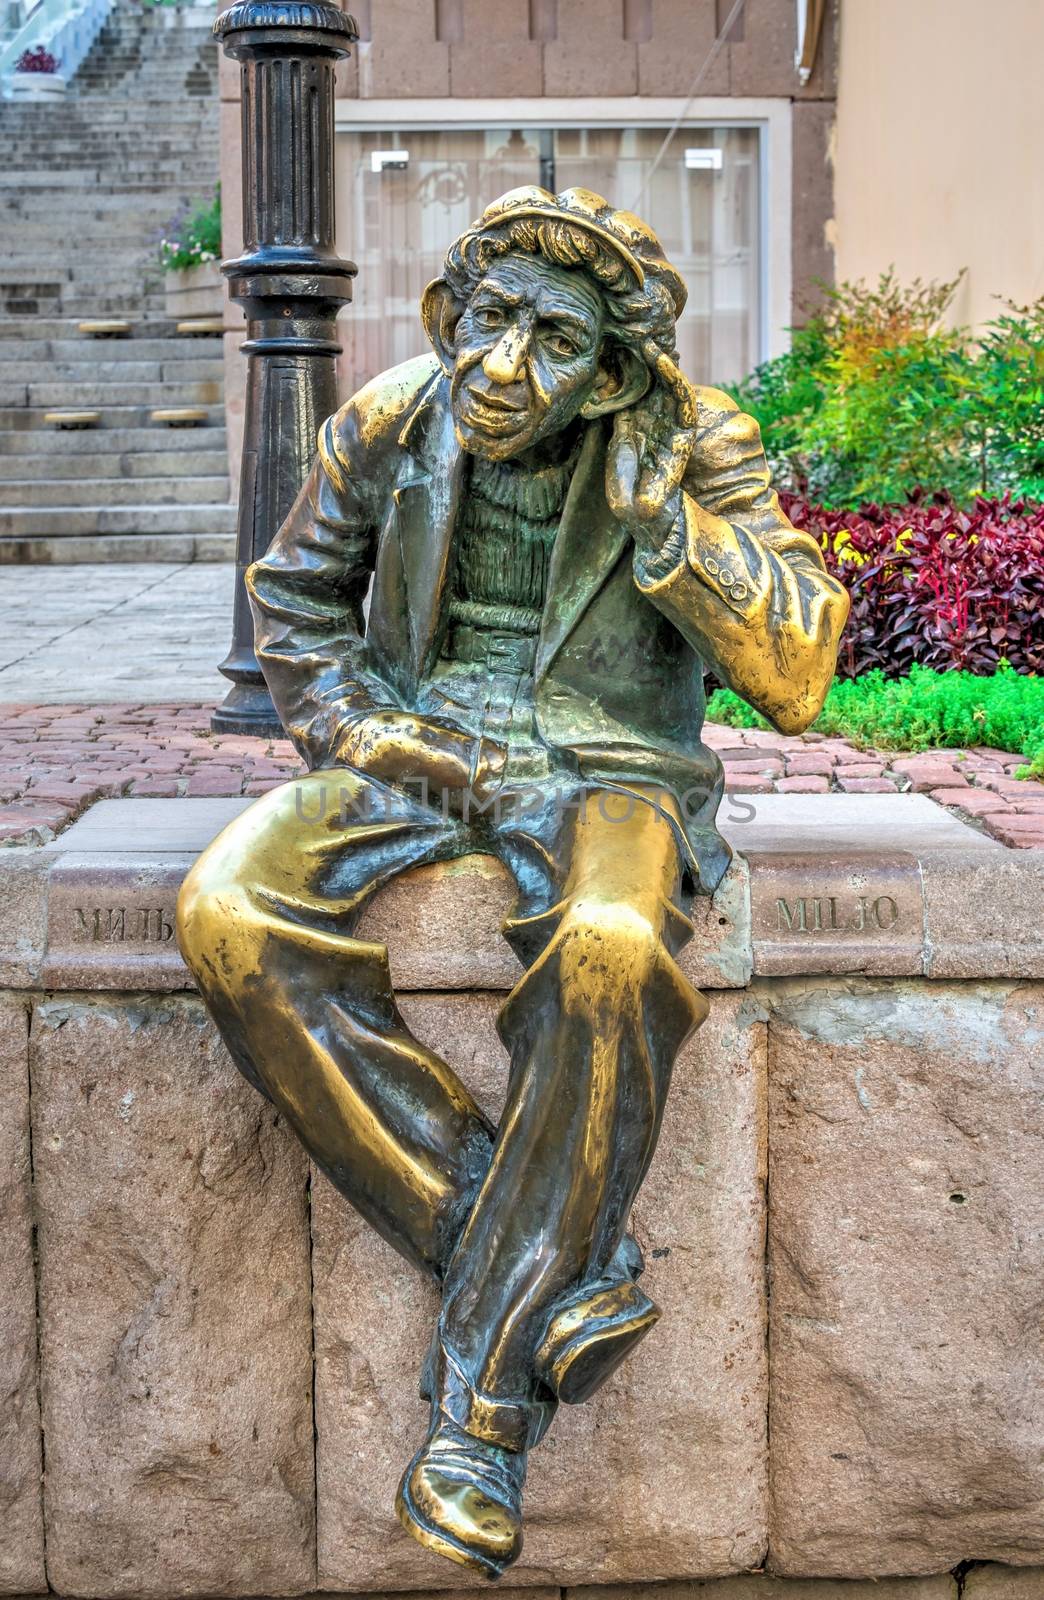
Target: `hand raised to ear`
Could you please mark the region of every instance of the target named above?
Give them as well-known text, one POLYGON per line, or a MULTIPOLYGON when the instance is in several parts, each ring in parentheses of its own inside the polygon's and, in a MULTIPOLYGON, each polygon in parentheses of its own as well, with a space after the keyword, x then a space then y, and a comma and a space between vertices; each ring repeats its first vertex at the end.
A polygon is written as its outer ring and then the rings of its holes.
POLYGON ((697 436, 698 405, 695 390, 668 355, 651 346, 644 352, 659 379, 641 401, 617 414, 607 456, 606 491, 609 507, 637 539, 658 546, 677 516, 677 494, 697 436))

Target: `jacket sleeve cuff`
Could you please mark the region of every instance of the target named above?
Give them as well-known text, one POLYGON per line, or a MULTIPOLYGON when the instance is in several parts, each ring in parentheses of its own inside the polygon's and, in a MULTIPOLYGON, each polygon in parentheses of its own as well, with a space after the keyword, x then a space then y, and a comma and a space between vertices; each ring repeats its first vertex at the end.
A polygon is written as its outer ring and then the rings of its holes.
POLYGON ((685 560, 687 543, 685 520, 682 515, 677 521, 661 547, 654 551, 637 548, 633 568, 638 585, 645 590, 654 586, 670 577, 685 560))
POLYGON ((687 494, 683 498, 683 511, 662 550, 653 558, 635 557, 634 572, 639 588, 651 598, 663 598, 679 583, 689 584, 694 577, 709 601, 717 601, 739 616, 748 616, 759 600, 759 574, 751 570, 751 556, 745 551, 737 530, 726 520, 706 511, 687 494))

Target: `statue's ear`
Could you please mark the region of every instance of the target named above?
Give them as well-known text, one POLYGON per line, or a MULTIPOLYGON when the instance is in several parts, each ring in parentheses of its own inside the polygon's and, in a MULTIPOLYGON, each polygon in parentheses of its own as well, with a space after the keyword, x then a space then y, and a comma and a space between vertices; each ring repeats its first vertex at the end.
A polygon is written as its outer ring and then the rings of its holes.
POLYGON ((625 409, 640 400, 650 386, 652 375, 646 362, 639 353, 624 345, 613 342, 604 348, 597 382, 593 394, 580 410, 583 418, 590 420, 625 409))
POLYGON ((464 308, 445 279, 441 278, 429 283, 423 294, 421 302, 421 316, 426 333, 446 373, 452 373, 456 359, 455 337, 456 327, 464 308))

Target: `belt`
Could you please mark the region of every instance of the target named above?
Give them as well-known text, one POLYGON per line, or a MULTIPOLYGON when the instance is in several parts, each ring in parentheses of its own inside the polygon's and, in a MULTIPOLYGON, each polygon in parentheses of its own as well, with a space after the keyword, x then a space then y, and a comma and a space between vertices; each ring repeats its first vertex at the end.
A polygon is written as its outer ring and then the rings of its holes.
POLYGON ((444 655, 454 661, 485 664, 493 671, 524 675, 532 673, 535 667, 537 642, 536 635, 522 635, 506 631, 479 627, 468 624, 450 624, 444 655))

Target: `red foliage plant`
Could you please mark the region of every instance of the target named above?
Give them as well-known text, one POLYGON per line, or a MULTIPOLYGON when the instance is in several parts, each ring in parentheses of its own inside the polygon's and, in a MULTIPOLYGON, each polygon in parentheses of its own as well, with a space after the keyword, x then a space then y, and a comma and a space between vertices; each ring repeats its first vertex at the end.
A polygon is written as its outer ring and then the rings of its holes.
POLYGON ((951 668, 988 677, 1004 662, 1023 674, 1044 674, 1044 503, 981 499, 963 509, 946 496, 921 494, 902 505, 863 504, 857 512, 825 509, 794 495, 780 495, 790 520, 816 537, 830 571, 844 583, 852 599, 851 615, 841 646, 837 675, 850 679, 878 667, 889 677, 903 676, 915 664, 943 671, 951 668))
POLYGON ((16 71, 24 73, 55 74, 59 68, 59 60, 43 46, 41 45, 34 48, 25 50, 18 59, 16 65, 16 71))

